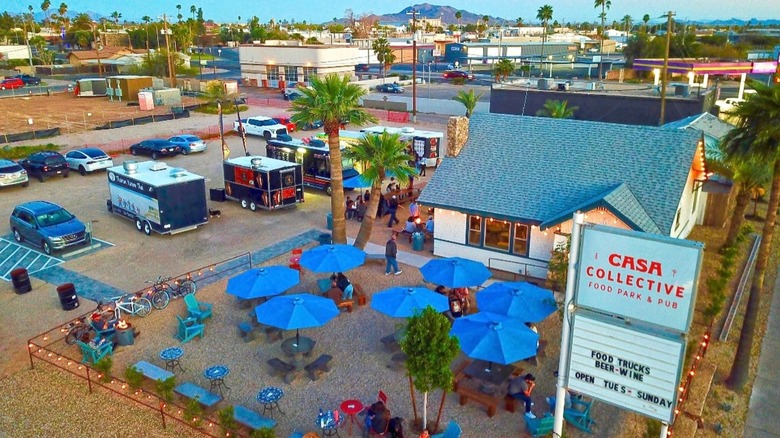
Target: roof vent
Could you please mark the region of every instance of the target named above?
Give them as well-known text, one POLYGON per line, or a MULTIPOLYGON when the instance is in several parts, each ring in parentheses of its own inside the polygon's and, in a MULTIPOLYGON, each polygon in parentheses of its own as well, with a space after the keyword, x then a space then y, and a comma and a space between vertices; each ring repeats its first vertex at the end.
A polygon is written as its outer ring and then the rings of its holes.
POLYGON ((168 168, 167 164, 163 162, 156 162, 151 165, 149 169, 152 171, 159 171, 164 170, 168 168))
POLYGON ((260 158, 252 158, 250 161, 251 167, 255 169, 258 169, 262 167, 262 159, 260 158))
POLYGON ((174 178, 178 178, 186 176, 187 172, 185 169, 181 168, 172 168, 170 171, 170 176, 174 178))
POLYGON ((126 174, 135 174, 137 171, 138 163, 134 160, 127 160, 123 162, 123 168, 126 174))
POLYGON ((401 130, 402 133, 413 133, 415 130, 415 128, 411 127, 402 127, 401 130))

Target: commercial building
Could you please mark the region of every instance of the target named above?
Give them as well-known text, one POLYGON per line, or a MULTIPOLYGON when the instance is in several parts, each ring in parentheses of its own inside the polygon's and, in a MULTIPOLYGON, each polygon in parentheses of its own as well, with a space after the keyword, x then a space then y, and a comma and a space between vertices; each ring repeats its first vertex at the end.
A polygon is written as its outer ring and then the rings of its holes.
POLYGON ((285 88, 288 84, 303 83, 308 83, 312 76, 322 76, 333 73, 342 74, 354 74, 355 65, 365 61, 365 57, 361 57, 358 47, 350 45, 278 45, 256 44, 241 44, 239 48, 239 59, 241 71, 241 76, 245 84, 252 86, 275 88, 285 88))

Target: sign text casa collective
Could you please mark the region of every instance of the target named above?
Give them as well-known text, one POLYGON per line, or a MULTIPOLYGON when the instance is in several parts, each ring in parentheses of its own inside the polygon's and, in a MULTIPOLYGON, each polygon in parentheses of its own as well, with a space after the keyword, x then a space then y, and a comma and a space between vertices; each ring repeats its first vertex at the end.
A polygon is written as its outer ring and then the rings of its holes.
POLYGON ((672 421, 685 344, 683 339, 665 338, 641 333, 624 327, 612 321, 603 320, 587 312, 574 315, 570 364, 567 387, 572 390, 590 395, 617 406, 663 421, 672 421))
POLYGON ((632 233, 608 227, 586 226, 583 231, 576 300, 579 306, 585 307, 670 328, 680 332, 687 332, 695 300, 698 272, 701 261, 702 247, 700 243, 685 240, 668 238, 641 233, 632 233))

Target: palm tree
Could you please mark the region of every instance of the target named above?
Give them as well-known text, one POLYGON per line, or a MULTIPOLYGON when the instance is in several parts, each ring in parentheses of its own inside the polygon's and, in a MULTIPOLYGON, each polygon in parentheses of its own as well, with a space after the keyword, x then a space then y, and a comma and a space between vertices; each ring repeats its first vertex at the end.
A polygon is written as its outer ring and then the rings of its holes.
POLYGON ((624 27, 625 32, 628 34, 631 32, 633 21, 632 17, 629 15, 625 15, 622 20, 624 27))
POLYGON ((318 121, 322 121, 324 125, 324 131, 328 138, 331 172, 331 208, 333 219, 333 243, 346 243, 345 201, 343 188, 342 159, 339 137, 340 126, 345 122, 360 126, 370 123, 377 122, 375 118, 359 106, 359 101, 367 92, 356 84, 351 83, 348 75, 341 76, 334 73, 321 78, 317 76, 312 77, 310 81, 310 87, 300 88, 301 96, 292 102, 291 110, 293 114, 292 121, 300 125, 311 124, 318 121))
POLYGON ((119 20, 122 16, 121 12, 115 11, 111 13, 110 17, 113 19, 114 19, 115 24, 118 28, 119 24, 119 20))
POLYGON ((177 4, 176 6, 177 12, 178 10, 177 18, 179 22, 181 22, 183 17, 182 13, 181 15, 181 11, 182 7, 181 4, 177 4))
POLYGON ((51 6, 51 1, 49 0, 44 0, 41 4, 41 9, 44 13, 45 15, 45 19, 47 26, 50 26, 50 21, 49 12, 48 12, 51 6))
POLYGON ((190 12, 192 15, 192 19, 195 20, 197 9, 198 8, 194 5, 191 5, 190 8, 190 12))
POLYGON ((68 10, 68 6, 66 3, 62 2, 59 6, 58 10, 58 14, 59 16, 62 21, 62 26, 66 27, 67 30, 69 20, 66 14, 67 14, 68 10))
POLYGON ((643 29, 644 27, 644 32, 647 33, 647 26, 650 20, 650 16, 649 14, 645 14, 642 19, 642 20, 644 24, 643 29))
POLYGON ((387 39, 383 38, 378 38, 372 42, 372 52, 376 55, 378 60, 382 66, 383 72, 383 76, 385 76, 385 69, 386 65, 391 64, 395 59, 388 63, 385 62, 387 57, 393 55, 392 50, 387 39))
POLYGON ((498 82, 499 78, 505 81, 509 75, 513 73, 515 69, 515 65, 513 61, 507 58, 503 58, 495 62, 493 66, 493 74, 496 79, 496 82, 498 82))
POLYGON ((543 35, 541 51, 540 58, 540 73, 543 69, 542 63, 544 58, 544 46, 546 39, 546 34, 549 20, 552 20, 553 12, 552 6, 545 4, 538 9, 536 18, 541 20, 543 28, 543 35))
POLYGON ((141 19, 145 24, 146 43, 147 57, 149 56, 149 45, 148 30, 149 24, 151 21, 151 17, 147 15, 146 15, 141 18, 141 19))
POLYGON ((567 119, 574 118, 574 113, 579 107, 568 107, 568 101, 546 100, 546 101, 542 109, 538 110, 536 114, 537 116, 553 118, 567 119))
POLYGON ((522 27, 523 23, 523 19, 522 17, 518 17, 516 20, 516 26, 518 27, 522 27))
MULTIPOLYGON (((603 48, 605 28, 606 12, 611 6, 611 0, 594 0, 594 8, 601 8, 601 14, 599 15, 601 19, 600 42, 600 53, 603 57, 603 48)), ((603 76, 603 60, 599 64, 599 80, 602 80, 603 76)))
POLYGON ((378 209, 379 200, 382 195, 381 190, 382 181, 389 171, 394 174, 400 185, 404 185, 409 182, 409 177, 416 171, 407 164, 414 158, 406 153, 406 145, 400 141, 400 134, 391 134, 384 132, 380 135, 367 135, 354 145, 345 151, 345 156, 356 162, 364 163, 363 177, 372 183, 369 202, 366 213, 353 246, 363 249, 370 238, 378 209))
POLYGON ((462 30, 462 11, 458 10, 455 14, 455 17, 458 21, 459 30, 463 31, 462 30))
POLYGON ((462 90, 454 97, 452 99, 463 104, 466 110, 465 117, 470 117, 474 110, 479 100, 484 94, 484 92, 478 93, 480 94, 475 94, 473 89, 467 92, 462 90))
POLYGON ((771 249, 780 198, 780 124, 776 123, 780 116, 780 87, 770 87, 756 81, 750 81, 750 85, 756 92, 750 99, 735 107, 731 114, 738 117, 737 127, 728 133, 723 140, 724 148, 730 155, 756 158, 765 162, 772 166, 772 182, 765 220, 746 311, 735 358, 726 385, 733 390, 741 390, 747 381, 750 368, 751 352, 763 287, 765 274, 771 249))

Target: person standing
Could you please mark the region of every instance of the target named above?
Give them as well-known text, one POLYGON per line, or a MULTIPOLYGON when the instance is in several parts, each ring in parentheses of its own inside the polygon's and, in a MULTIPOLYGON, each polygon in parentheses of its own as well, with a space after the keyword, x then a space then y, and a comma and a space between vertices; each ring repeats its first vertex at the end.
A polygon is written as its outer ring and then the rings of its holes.
POLYGON ((398 268, 397 257, 397 245, 396 241, 397 237, 397 233, 392 233, 391 238, 387 241, 385 254, 386 260, 386 270, 385 275, 389 275, 391 271, 391 267, 395 271, 394 275, 399 275, 403 272, 398 268))
POLYGON ((417 200, 412 200, 409 206, 410 216, 416 220, 419 216, 419 206, 416 201, 417 200))
POLYGON ((357 220, 362 222, 363 218, 364 218, 367 211, 367 202, 364 202, 362 197, 359 197, 359 201, 357 205, 357 211, 356 209, 357 216, 357 220))
POLYGON ((394 224, 400 223, 396 216, 399 204, 396 195, 392 195, 392 197, 387 206, 387 210, 390 216, 387 227, 391 229, 394 224))
POLYGON ((421 177, 426 176, 426 158, 422 155, 418 155, 417 161, 417 165, 418 175, 421 177))
POLYGON ((367 204, 369 203, 370 199, 370 191, 368 190, 366 190, 363 196, 363 201, 367 204))
POLYGON ((531 394, 536 384, 535 383, 536 378, 530 373, 526 374, 526 375, 513 378, 509 383, 508 392, 509 395, 516 399, 521 400, 525 403, 525 415, 531 418, 536 418, 531 410, 533 403, 531 399, 531 394))

